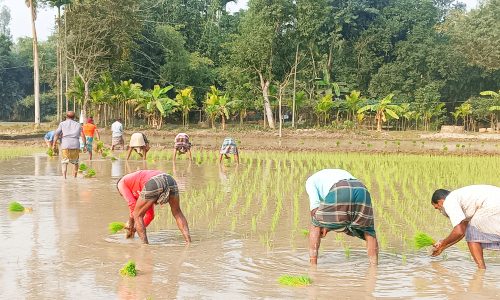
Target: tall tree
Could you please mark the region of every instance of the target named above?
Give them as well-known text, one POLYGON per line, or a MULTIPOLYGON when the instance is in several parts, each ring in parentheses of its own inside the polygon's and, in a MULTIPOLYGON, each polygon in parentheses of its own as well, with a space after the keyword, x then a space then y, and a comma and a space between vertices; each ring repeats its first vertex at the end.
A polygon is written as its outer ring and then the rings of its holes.
POLYGON ((36 19, 36 6, 37 4, 36 0, 25 0, 26 5, 30 9, 31 17, 31 24, 33 43, 33 53, 34 87, 35 111, 34 121, 36 126, 40 126, 40 101, 39 78, 39 72, 38 49, 38 45, 36 29, 35 23, 36 19))

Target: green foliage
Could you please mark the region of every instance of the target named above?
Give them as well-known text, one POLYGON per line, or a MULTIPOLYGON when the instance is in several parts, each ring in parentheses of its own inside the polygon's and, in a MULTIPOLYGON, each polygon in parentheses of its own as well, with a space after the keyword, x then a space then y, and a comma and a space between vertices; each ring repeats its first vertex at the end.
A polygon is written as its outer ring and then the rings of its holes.
POLYGON ((420 249, 424 247, 431 246, 436 243, 435 242, 434 239, 427 234, 422 232, 417 232, 414 237, 414 245, 416 249, 420 249))
POLYGON ((52 148, 49 148, 46 153, 48 153, 46 154, 50 157, 54 156, 54 152, 52 148))
POLYGON ((81 163, 79 166, 79 171, 82 172, 87 170, 88 168, 86 164, 85 163, 81 163))
POLYGON ((193 89, 192 87, 188 87, 186 88, 178 91, 178 92, 175 99, 179 108, 182 112, 183 122, 183 126, 187 127, 189 122, 189 120, 188 115, 190 110, 196 107, 196 103, 195 101, 192 93, 193 89))
POLYGON ((86 178, 91 178, 95 176, 96 175, 96 171, 94 169, 90 168, 88 168, 86 174, 83 176, 86 178))
POLYGON ((25 207, 19 203, 14 201, 9 203, 9 211, 14 212, 23 212, 25 209, 25 207))
POLYGON ((119 231, 123 230, 125 227, 125 223, 121 222, 111 222, 113 223, 109 223, 108 228, 110 233, 114 234, 118 232, 119 231))
POLYGON ((299 276, 287 275, 283 275, 278 278, 278 282, 283 285, 289 286, 296 287, 306 286, 312 284, 312 281, 310 277, 306 276, 299 276))
POLYGON ((136 265, 134 261, 130 260, 122 267, 124 268, 120 269, 120 273, 122 276, 133 277, 137 276, 137 274, 136 265))

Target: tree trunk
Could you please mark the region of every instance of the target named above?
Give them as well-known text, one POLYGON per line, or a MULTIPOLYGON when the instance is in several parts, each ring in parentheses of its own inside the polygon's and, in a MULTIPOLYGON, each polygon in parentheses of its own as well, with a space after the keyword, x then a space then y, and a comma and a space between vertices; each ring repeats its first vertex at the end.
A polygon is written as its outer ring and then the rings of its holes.
POLYGON ((221 120, 222 126, 222 131, 226 130, 225 129, 225 117, 223 113, 221 117, 222 117, 222 122, 221 120))
POLYGON ((40 124, 40 102, 39 79, 39 69, 38 52, 37 37, 36 28, 35 24, 36 16, 35 8, 33 4, 33 0, 29 0, 29 2, 31 13, 31 23, 33 39, 33 57, 34 79, 34 87, 35 109, 35 117, 34 119, 35 125, 37 128, 40 124))
POLYGON ((294 70, 293 92, 292 99, 292 128, 295 128, 295 116, 296 102, 295 104, 296 98, 296 80, 298 60, 299 48, 299 44, 297 44, 296 49, 295 61, 294 70))
POLYGON ((264 107, 267 118, 268 124, 271 129, 275 129, 274 119, 273 118, 273 114, 270 103, 269 96, 269 87, 270 83, 271 82, 266 79, 264 79, 263 75, 259 72, 258 72, 260 80, 262 92, 264 100, 264 107))
MULTIPOLYGON (((89 80, 85 81, 84 82, 84 98, 82 108, 82 114, 83 122, 86 123, 87 110, 88 106, 89 98, 89 80)), ((83 78, 82 79, 83 81, 83 78)))

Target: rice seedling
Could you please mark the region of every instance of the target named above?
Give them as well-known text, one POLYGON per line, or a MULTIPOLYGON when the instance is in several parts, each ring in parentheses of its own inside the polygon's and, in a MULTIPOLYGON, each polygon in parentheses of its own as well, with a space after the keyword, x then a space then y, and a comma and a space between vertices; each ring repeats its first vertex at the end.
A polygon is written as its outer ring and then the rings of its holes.
POLYGON ((14 201, 9 203, 9 211, 14 212, 23 212, 25 209, 25 207, 18 202, 14 201))
POLYGON ((96 175, 96 171, 94 169, 90 168, 88 168, 86 174, 83 176, 86 178, 91 178, 95 176, 96 175))
POLYGON ((120 274, 123 276, 131 277, 135 277, 137 274, 136 265, 134 261, 130 260, 120 269, 120 274))
POLYGON ((416 249, 420 249, 424 247, 430 246, 434 244, 436 244, 435 243, 434 239, 425 233, 421 232, 418 232, 414 237, 414 245, 416 249))
POLYGON ((310 277, 302 275, 302 276, 287 275, 283 275, 278 278, 278 282, 283 285, 295 287, 307 286, 311 284, 312 284, 312 280, 310 277))
POLYGON ((350 248, 348 245, 344 245, 344 253, 346 258, 349 258, 351 253, 351 249, 350 248))
POLYGON ((302 229, 301 232, 304 236, 308 236, 310 232, 309 231, 308 229, 302 229))
POLYGON ((85 163, 81 163, 79 166, 79 171, 82 172, 87 170, 88 168, 86 164, 85 163))
POLYGON ((54 156, 54 152, 52 148, 49 148, 46 153, 49 157, 50 157, 54 156))
POLYGON ((120 231, 124 229, 125 227, 125 223, 121 222, 111 222, 113 223, 109 223, 108 228, 110 232, 110 233, 115 234, 120 231))

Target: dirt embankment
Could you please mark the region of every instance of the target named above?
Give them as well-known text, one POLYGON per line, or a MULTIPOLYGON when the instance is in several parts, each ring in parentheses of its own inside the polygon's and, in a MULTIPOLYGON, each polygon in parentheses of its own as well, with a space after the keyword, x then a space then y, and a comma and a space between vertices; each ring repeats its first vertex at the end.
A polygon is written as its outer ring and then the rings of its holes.
MULTIPOLYGON (((225 136, 230 136, 236 139, 241 151, 248 150, 304 151, 347 152, 441 154, 466 155, 483 155, 500 154, 500 134, 490 133, 436 133, 409 131, 401 132, 347 131, 333 131, 318 129, 285 129, 280 139, 277 131, 231 128, 226 131, 196 128, 184 129, 180 127, 172 127, 161 130, 127 130, 125 136, 126 144, 131 133, 141 131, 147 135, 153 147, 159 149, 172 149, 175 135, 179 132, 185 132, 189 134, 194 148, 211 149, 218 150, 225 136)), ((6 130, 0 126, 0 145, 7 146, 11 144, 20 145, 43 145, 43 132, 52 129, 48 127, 36 131, 29 127, 15 128, 10 127, 6 130)), ((100 134, 105 143, 111 143, 111 134, 109 129, 100 128, 100 134)))

